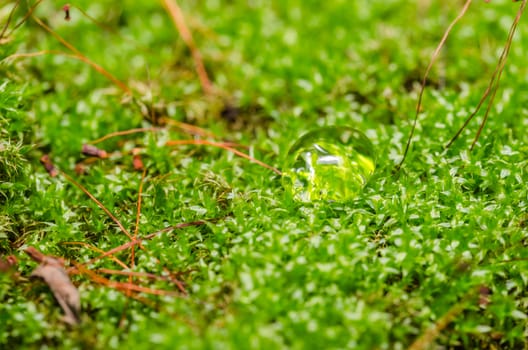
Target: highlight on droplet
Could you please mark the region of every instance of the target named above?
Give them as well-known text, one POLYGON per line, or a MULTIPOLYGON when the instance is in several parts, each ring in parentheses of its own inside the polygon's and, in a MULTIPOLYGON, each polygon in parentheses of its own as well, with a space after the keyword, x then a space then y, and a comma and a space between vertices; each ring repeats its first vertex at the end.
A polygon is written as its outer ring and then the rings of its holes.
POLYGON ((296 201, 307 202, 318 200, 345 201, 354 198, 364 187, 374 172, 376 164, 376 157, 373 145, 367 137, 359 130, 349 127, 330 126, 317 129, 307 133, 297 140, 288 153, 286 162, 283 168, 282 182, 285 189, 296 201))

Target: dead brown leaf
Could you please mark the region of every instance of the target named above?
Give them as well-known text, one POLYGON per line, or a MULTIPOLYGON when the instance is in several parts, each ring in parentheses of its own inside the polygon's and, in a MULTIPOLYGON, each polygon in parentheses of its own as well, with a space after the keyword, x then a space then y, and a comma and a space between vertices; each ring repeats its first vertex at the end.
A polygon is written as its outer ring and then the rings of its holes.
POLYGON ((25 252, 34 260, 40 263, 38 267, 32 272, 31 277, 37 277, 43 279, 53 293, 57 301, 65 313, 63 321, 71 325, 76 325, 80 323, 80 313, 81 309, 80 300, 80 295, 77 289, 73 284, 64 268, 64 264, 62 260, 54 257, 44 255, 33 247, 28 247, 25 252))

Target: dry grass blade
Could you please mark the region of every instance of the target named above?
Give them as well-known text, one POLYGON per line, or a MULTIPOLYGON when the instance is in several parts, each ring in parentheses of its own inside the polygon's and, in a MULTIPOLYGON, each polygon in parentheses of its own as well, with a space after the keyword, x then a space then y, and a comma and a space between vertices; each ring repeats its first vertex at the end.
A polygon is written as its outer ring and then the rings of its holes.
POLYGON ((171 281, 170 280, 167 276, 159 276, 151 273, 130 271, 116 270, 114 270, 105 268, 101 268, 101 269, 94 270, 99 273, 114 275, 125 276, 129 277, 131 276, 139 278, 143 278, 153 280, 171 281))
POLYGON ((439 335, 466 307, 469 300, 475 296, 475 290, 481 289, 479 287, 478 289, 472 288, 459 302, 455 304, 430 328, 426 331, 413 342, 407 350, 422 350, 431 349, 434 341, 439 335))
POLYGON ((171 140, 166 142, 166 146, 194 145, 203 145, 216 147, 224 149, 250 161, 272 171, 279 175, 283 174, 281 171, 263 162, 252 157, 247 154, 240 151, 232 147, 227 143, 217 142, 205 140, 171 140))
POLYGON ((189 124, 177 121, 167 118, 163 118, 162 121, 174 127, 184 131, 190 134, 196 135, 198 136, 214 138, 218 138, 215 134, 202 128, 189 124))
MULTIPOLYGON (((101 254, 105 254, 105 251, 99 248, 89 244, 85 242, 64 242, 61 244, 68 245, 73 245, 82 246, 89 249, 97 252, 101 254)), ((115 262, 120 266, 125 269, 129 269, 129 266, 125 263, 116 257, 112 255, 109 255, 110 259, 115 262)))
POLYGON ((111 81, 123 91, 128 94, 132 94, 131 90, 122 82, 116 78, 101 66, 79 53, 71 54, 59 51, 49 50, 45 50, 36 52, 28 53, 21 53, 13 54, 5 58, 5 60, 11 59, 24 58, 35 57, 50 54, 65 56, 71 58, 81 61, 91 66, 95 70, 99 73, 104 76, 111 81))
MULTIPOLYGON (((138 192, 137 206, 136 221, 133 239, 137 241, 139 231, 141 212, 141 205, 142 201, 141 201, 143 189, 144 181, 146 174, 146 170, 147 169, 143 170, 138 192)), ((135 266, 135 246, 132 246, 131 249, 130 265, 133 267, 135 266)), ((129 283, 132 283, 133 279, 133 275, 129 275, 129 283)))
POLYGON ((102 203, 98 200, 83 186, 67 174, 63 172, 60 173, 67 179, 67 180, 73 184, 82 191, 95 203, 115 222, 122 232, 126 234, 131 240, 135 240, 134 239, 130 233, 125 228, 123 225, 116 216, 111 213, 102 203))
POLYGON ((84 10, 80 7, 74 4, 69 4, 62 8, 65 10, 69 10, 68 11, 72 8, 73 8, 79 11, 82 15, 93 23, 98 27, 105 31, 115 34, 118 34, 116 30, 113 28, 108 26, 101 22, 100 22, 95 18, 90 15, 84 10))
POLYGON ((175 0, 161 0, 166 10, 169 14, 182 38, 190 50, 195 64, 197 73, 200 80, 203 91, 209 95, 213 93, 213 88, 202 60, 202 55, 196 46, 190 30, 187 27, 183 13, 181 9, 178 5, 175 0))
POLYGON ((6 26, 3 30, 2 35, 0 38, 6 37, 10 37, 14 31, 18 29, 21 25, 25 23, 29 17, 33 14, 34 10, 44 1, 42 0, 37 0, 28 10, 22 19, 12 28, 10 32, 6 34, 5 32, 7 29, 7 23, 6 26))
MULTIPOLYGON (((62 173, 65 178, 81 190, 104 211, 132 241, 106 252, 101 251, 103 250, 95 249, 103 253, 99 257, 92 259, 86 263, 82 264, 75 264, 75 269, 69 269, 74 273, 78 272, 86 274, 88 270, 85 266, 90 264, 105 257, 110 257, 125 269, 129 267, 113 255, 127 249, 131 248, 131 266, 134 267, 135 255, 135 246, 137 245, 146 252, 149 252, 140 244, 143 240, 150 239, 163 232, 167 232, 173 229, 187 227, 199 222, 181 224, 158 231, 143 238, 138 238, 139 228, 139 223, 141 211, 141 201, 144 181, 146 174, 146 169, 142 175, 139 190, 137 205, 136 225, 133 237, 115 216, 98 200, 85 188, 74 180, 68 174, 62 173)), ((129 280, 128 284, 109 284, 101 280, 103 284, 119 289, 125 292, 127 296, 131 296, 131 292, 139 292, 144 291, 153 294, 158 293, 133 284, 133 274, 128 274, 129 280)), ((164 267, 164 271, 168 273, 170 281, 174 283, 178 288, 180 292, 186 294, 183 283, 173 276, 174 275, 164 267)), ((91 275, 92 280, 96 281, 100 277, 96 275, 91 275)), ((168 295, 164 292, 157 295, 168 295)), ((156 259, 159 264, 160 262, 156 259)))
POLYGON ((92 281, 105 286, 119 290, 126 293, 133 292, 143 293, 162 296, 178 296, 179 292, 155 289, 147 287, 140 286, 132 283, 128 283, 113 281, 106 278, 100 276, 94 272, 86 268, 81 264, 73 263, 77 270, 83 274, 89 277, 92 281))
POLYGON ((111 256, 122 251, 126 250, 135 245, 137 245, 144 241, 152 239, 160 234, 187 227, 193 226, 197 226, 202 225, 207 223, 208 221, 199 220, 201 221, 190 222, 188 223, 183 223, 173 226, 168 227, 150 234, 144 237, 126 243, 120 246, 114 248, 106 252, 95 258, 94 258, 83 264, 83 266, 89 265, 97 261, 106 257, 111 256))
MULTIPOLYGON (((511 47, 512 41, 522 15, 527 4, 527 0, 523 0, 520 6, 515 19, 510 29, 506 43, 498 63, 499 70, 496 82, 489 100, 483 120, 480 125, 471 146, 471 150, 473 149, 480 136, 489 116, 490 111, 497 92, 499 87, 501 77, 504 70, 505 66, 511 47)), ((490 81, 490 86, 492 83, 490 81)))
POLYGON ((123 136, 129 135, 137 133, 153 132, 157 132, 165 129, 161 128, 151 127, 149 128, 137 128, 123 131, 113 132, 106 135, 90 142, 90 144, 97 144, 114 137, 123 136))
POLYGON ((480 136, 483 129, 487 121, 496 93, 498 89, 500 80, 511 46, 512 40, 523 12, 526 6, 527 0, 523 0, 518 11, 515 19, 511 26, 505 46, 502 52, 495 70, 494 71, 487 87, 476 108, 466 120, 462 126, 444 148, 448 148, 453 144, 470 122, 476 115, 488 97, 490 97, 483 120, 481 123, 471 146, 471 150, 473 149, 480 136))
POLYGON ((53 36, 63 45, 75 54, 73 57, 82 61, 90 65, 97 71, 113 82, 117 86, 127 94, 132 95, 132 91, 128 86, 116 78, 105 69, 101 66, 92 61, 84 55, 77 49, 71 44, 63 38, 38 18, 32 15, 32 19, 40 26, 53 36))
POLYGON ((8 28, 14 14, 21 1, 22 0, 17 0, 10 12, 7 19, 5 24, 0 33, 0 39, 4 38, 4 36, 8 28))
MULTIPOLYGON (((178 229, 187 227, 194 226, 202 225, 208 222, 213 222, 217 220, 215 219, 207 221, 198 221, 180 224, 168 227, 150 234, 142 238, 137 238, 132 241, 119 246, 112 249, 95 258, 94 258, 83 264, 78 265, 84 267, 93 263, 108 256, 112 257, 113 255, 125 250, 132 248, 136 245, 140 245, 143 241, 152 239, 160 234, 178 229)), ((179 291, 184 294, 188 294, 187 293, 182 282, 177 279, 171 272, 164 268, 164 270, 169 276, 169 280, 178 287, 179 291)), ((131 277, 134 275, 129 275, 127 276, 131 277)), ((155 260, 159 263, 158 259, 155 260)))
MULTIPOLYGON (((128 130, 113 132, 106 135, 90 142, 90 144, 97 144, 112 138, 121 136, 125 136, 138 133, 157 132, 165 130, 165 128, 157 127, 150 127, 146 128, 136 128, 128 130)), ((214 134, 206 130, 193 125, 192 125, 167 119, 163 121, 174 127, 182 130, 190 134, 196 135, 204 137, 210 137, 217 138, 214 134)))
POLYGON ((436 61, 440 53, 440 51, 445 44, 450 33, 455 25, 464 15, 467 11, 471 3, 471 0, 466 0, 466 1, 462 9, 454 20, 450 23, 438 45, 434 51, 428 66, 426 70, 421 83, 421 87, 418 100, 416 107, 413 123, 410 134, 408 138, 407 142, 402 159, 395 169, 397 172, 401 168, 407 156, 417 124, 418 117, 420 112, 422 108, 422 102, 428 76, 433 65, 436 61))

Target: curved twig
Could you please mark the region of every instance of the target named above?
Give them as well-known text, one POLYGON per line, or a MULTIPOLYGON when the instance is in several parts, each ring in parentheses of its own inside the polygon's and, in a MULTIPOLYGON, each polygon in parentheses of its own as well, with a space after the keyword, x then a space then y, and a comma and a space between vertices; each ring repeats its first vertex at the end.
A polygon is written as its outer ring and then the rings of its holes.
POLYGON ((452 138, 445 147, 447 149, 453 144, 470 122, 476 115, 486 100, 491 94, 486 110, 483 121, 481 123, 471 146, 470 150, 472 150, 477 142, 486 123, 497 91, 499 86, 500 78, 504 69, 505 65, 511 46, 512 40, 521 17, 526 5, 527 0, 523 0, 515 18, 514 22, 513 22, 508 35, 507 41, 499 59, 499 61, 493 73, 489 83, 476 108, 466 120, 462 126, 452 138))
POLYGON ((432 57, 423 77, 420 91, 418 101, 416 106, 415 115, 413 123, 411 130, 404 152, 402 159, 396 167, 396 171, 399 171, 405 160, 409 151, 412 140, 416 127, 419 114, 422 107, 423 94, 424 94, 427 78, 433 65, 438 57, 441 49, 444 45, 448 37, 454 26, 464 15, 467 11, 471 3, 471 0, 467 0, 462 9, 455 19, 450 23, 438 45, 433 53, 432 57))

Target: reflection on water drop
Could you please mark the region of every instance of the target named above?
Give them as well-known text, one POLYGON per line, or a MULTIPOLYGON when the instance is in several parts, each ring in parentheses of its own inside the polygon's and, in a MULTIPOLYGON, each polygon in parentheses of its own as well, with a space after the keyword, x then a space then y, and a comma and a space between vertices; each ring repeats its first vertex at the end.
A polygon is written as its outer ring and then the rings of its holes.
POLYGON ((347 127, 325 127, 305 134, 293 145, 288 154, 286 163, 283 172, 282 181, 286 190, 291 193, 295 200, 306 202, 317 200, 325 200, 342 201, 350 199, 357 195, 365 185, 375 170, 375 153, 372 144, 368 138, 358 130, 347 127))

